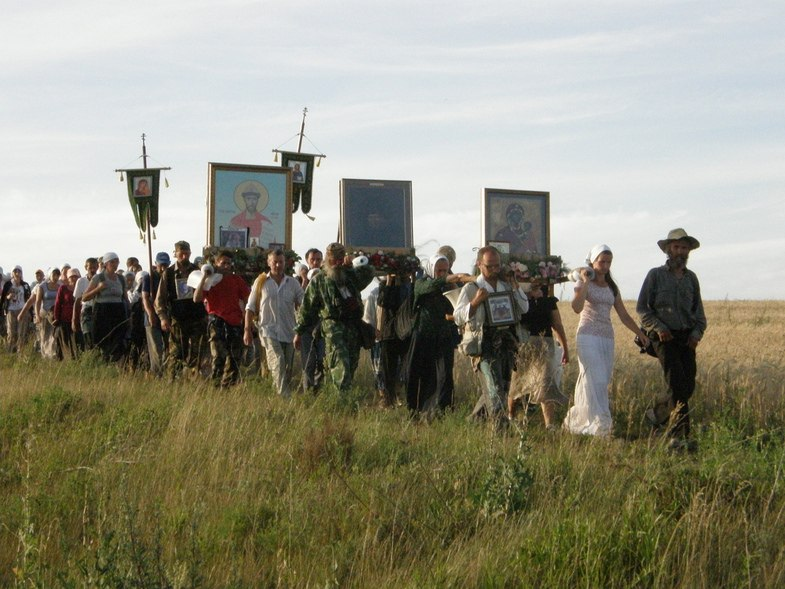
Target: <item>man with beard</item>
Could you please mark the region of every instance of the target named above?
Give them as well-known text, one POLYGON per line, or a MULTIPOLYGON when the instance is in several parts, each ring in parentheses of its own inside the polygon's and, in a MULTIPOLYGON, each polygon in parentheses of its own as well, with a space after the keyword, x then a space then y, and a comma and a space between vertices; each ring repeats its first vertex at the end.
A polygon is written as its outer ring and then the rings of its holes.
POLYGON ((455 323, 464 329, 464 336, 459 349, 471 357, 473 369, 481 374, 482 393, 472 413, 472 417, 479 419, 490 419, 495 424, 502 424, 506 417, 507 400, 516 350, 521 338, 517 331, 521 316, 529 310, 528 298, 512 277, 510 284, 500 280, 501 258, 499 251, 490 245, 479 249, 476 263, 480 271, 477 281, 463 286, 453 313, 455 323), (493 297, 501 297, 497 300, 507 303, 512 302, 511 314, 515 324, 505 325, 494 324, 490 304, 493 297))
POLYGON ((230 224, 232 228, 243 229, 248 228, 250 239, 260 246, 270 240, 263 242, 262 237, 265 222, 270 228, 272 221, 267 217, 262 215, 260 211, 265 209, 269 202, 269 195, 265 187, 260 183, 254 180, 249 180, 237 186, 235 190, 235 204, 241 208, 240 212, 231 219, 230 224))
POLYGON ((215 261, 215 271, 219 276, 213 276, 213 271, 205 271, 193 295, 194 302, 199 304, 205 301, 208 315, 207 326, 208 336, 212 358, 212 379, 215 386, 226 387, 236 384, 239 380, 239 366, 238 361, 242 353, 243 339, 243 312, 251 290, 245 281, 232 271, 233 254, 227 250, 219 253, 215 261), (213 284, 209 287, 205 286, 208 280, 213 284))
POLYGON ((322 321, 322 331, 325 342, 325 367, 336 387, 342 392, 346 392, 351 386, 353 376, 359 361, 361 343, 359 330, 362 319, 362 310, 361 291, 373 280, 373 269, 369 264, 352 266, 352 257, 346 255, 344 246, 339 243, 331 243, 326 249, 326 259, 321 272, 313 277, 305 292, 303 304, 299 311, 294 341, 295 348, 300 350, 302 334, 320 317, 322 321))
POLYGON ((667 425, 673 412, 672 427, 669 432, 672 438, 670 448, 679 450, 683 449, 694 450, 697 446, 689 439, 690 427, 688 402, 695 389, 696 367, 696 348, 704 333, 707 325, 697 275, 686 267, 690 251, 698 248, 700 244, 698 240, 688 235, 684 229, 679 228, 670 231, 666 239, 658 241, 658 246, 668 256, 665 265, 650 270, 643 284, 637 303, 637 310, 644 328, 648 330, 654 350, 663 369, 668 391, 655 399, 654 406, 646 412, 647 419, 657 429, 667 425))

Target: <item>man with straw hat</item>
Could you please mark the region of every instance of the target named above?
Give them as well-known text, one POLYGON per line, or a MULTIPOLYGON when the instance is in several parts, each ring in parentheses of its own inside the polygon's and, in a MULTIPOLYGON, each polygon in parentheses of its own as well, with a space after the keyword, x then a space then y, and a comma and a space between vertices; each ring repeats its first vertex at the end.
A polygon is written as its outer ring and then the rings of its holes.
POLYGON ((637 310, 643 325, 651 337, 652 345, 663 369, 668 391, 656 398, 653 407, 646 411, 647 419, 657 430, 669 424, 668 432, 671 437, 670 449, 694 451, 697 447, 690 438, 689 400, 695 390, 696 368, 696 349, 706 329, 707 325, 697 275, 687 268, 689 253, 700 246, 699 241, 680 228, 670 230, 666 239, 658 240, 658 246, 668 256, 665 265, 650 270, 643 284, 637 303, 637 310))

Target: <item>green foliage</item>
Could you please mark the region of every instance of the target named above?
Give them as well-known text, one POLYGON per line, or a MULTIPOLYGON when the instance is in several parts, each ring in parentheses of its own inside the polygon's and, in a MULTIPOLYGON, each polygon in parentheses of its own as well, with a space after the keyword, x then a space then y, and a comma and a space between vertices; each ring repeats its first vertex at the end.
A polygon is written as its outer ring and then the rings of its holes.
MULTIPOLYGON (((463 362, 456 366, 459 407, 429 422, 412 419, 404 408, 381 411, 373 406, 371 374, 363 363, 352 392, 342 397, 328 388, 316 397, 299 394, 285 401, 260 377, 223 392, 188 378, 170 384, 126 373, 87 356, 74 363, 45 362, 33 356, 0 356, 0 586, 37 587, 668 587, 785 587, 785 422, 781 378, 785 349, 748 353, 703 351, 693 421, 698 453, 672 455, 663 438, 651 437, 641 415, 648 399, 662 384, 657 363, 619 350, 612 387, 614 439, 600 440, 546 432, 535 414, 522 436, 465 422, 477 389, 474 376, 463 362)), ((733 328, 767 329, 782 322, 755 320, 762 312, 727 304, 733 328)), ((565 370, 565 391, 574 384, 577 369, 573 362, 565 370)), ((717 336, 718 346, 734 340, 717 336)))
POLYGON ((499 458, 489 465, 474 498, 475 503, 479 506, 482 514, 487 517, 509 516, 526 508, 528 504, 530 491, 534 481, 534 476, 527 463, 526 454, 529 448, 522 434, 517 453, 512 459, 499 458))

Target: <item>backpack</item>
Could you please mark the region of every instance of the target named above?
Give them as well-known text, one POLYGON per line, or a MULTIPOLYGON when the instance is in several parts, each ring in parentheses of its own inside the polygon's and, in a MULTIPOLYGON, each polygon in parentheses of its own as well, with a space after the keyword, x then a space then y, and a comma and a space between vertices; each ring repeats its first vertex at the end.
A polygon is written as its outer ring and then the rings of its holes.
POLYGON ((418 313, 414 306, 414 289, 412 288, 410 293, 402 303, 398 309, 394 320, 395 324, 395 333, 397 338, 403 341, 410 337, 417 321, 418 313))

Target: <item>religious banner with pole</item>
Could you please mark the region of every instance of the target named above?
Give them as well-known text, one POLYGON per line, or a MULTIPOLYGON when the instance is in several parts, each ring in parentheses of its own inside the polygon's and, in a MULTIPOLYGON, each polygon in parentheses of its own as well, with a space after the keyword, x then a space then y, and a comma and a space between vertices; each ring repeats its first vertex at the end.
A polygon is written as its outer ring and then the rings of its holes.
POLYGON ((303 115, 300 132, 295 136, 299 137, 297 152, 285 151, 278 149, 274 149, 275 157, 274 161, 278 163, 278 155, 281 154, 281 166, 292 169, 292 212, 297 212, 298 208, 312 220, 316 219, 308 214, 312 206, 312 196, 313 174, 314 168, 320 166, 321 160, 327 156, 321 153, 314 154, 302 153, 303 138, 307 138, 304 133, 305 125, 305 118, 308 111, 307 106, 303 111, 303 115))
MULTIPOLYGON (((146 134, 142 134, 142 152, 143 168, 123 169, 114 170, 120 173, 120 180, 123 181, 123 174, 125 174, 129 201, 134 217, 135 222, 140 231, 140 239, 148 244, 148 268, 153 268, 152 247, 151 243, 154 236, 153 229, 158 223, 160 172, 172 169, 168 167, 154 168, 147 168, 146 134)), ((168 188, 168 181, 164 178, 164 183, 168 188)))

